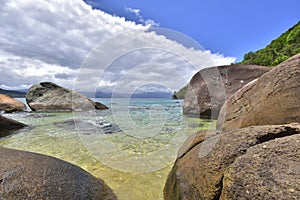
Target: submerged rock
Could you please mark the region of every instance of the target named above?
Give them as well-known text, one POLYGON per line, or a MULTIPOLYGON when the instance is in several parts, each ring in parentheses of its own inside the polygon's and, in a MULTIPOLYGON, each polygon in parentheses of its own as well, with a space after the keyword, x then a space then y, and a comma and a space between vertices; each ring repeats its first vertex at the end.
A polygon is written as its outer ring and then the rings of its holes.
POLYGON ((1 165, 0 172, 0 199, 29 199, 33 200, 46 199, 90 199, 113 200, 117 199, 117 198, 113 191, 101 179, 97 179, 87 172, 80 168, 74 165, 58 159, 48 156, 27 152, 3 148, 0 147, 0 161, 1 165))
POLYGON ((24 124, 19 122, 12 119, 6 118, 7 117, 0 116, 0 138, 3 137, 7 136, 20 129, 27 127, 28 126, 24 124))
POLYGON ((249 127, 241 129, 225 132, 218 134, 218 132, 204 131, 190 137, 183 146, 179 152, 178 157, 168 177, 164 190, 164 196, 166 200, 185 199, 193 200, 206 199, 286 199, 297 199, 300 195, 300 171, 299 164, 300 150, 299 146, 300 136, 300 124, 291 124, 287 125, 281 125, 249 127))
POLYGON ((300 55, 299 53, 266 73, 256 81, 250 83, 238 91, 226 101, 221 110, 217 126, 219 130, 230 130, 249 126, 262 125, 269 125, 284 124, 296 122, 300 122, 300 55))
POLYGON ((83 134, 87 134, 100 133, 110 134, 119 132, 123 131, 115 124, 111 123, 104 120, 96 121, 92 120, 74 119, 70 119, 60 122, 56 122, 55 125, 56 126, 60 128, 65 128, 63 129, 74 131, 78 131, 83 134))
POLYGON ((57 85, 53 83, 47 82, 43 82, 36 85, 31 86, 29 90, 26 95, 26 100, 30 108, 34 111, 42 111, 46 112, 48 111, 52 112, 59 111, 84 111, 98 109, 109 109, 106 106, 98 102, 96 103, 85 96, 75 91, 64 88, 57 85))
POLYGON ((0 111, 3 111, 7 113, 18 112, 22 112, 27 110, 26 105, 20 101, 17 100, 6 95, 2 94, 0 94, 0 111))
POLYGON ((183 108, 183 113, 186 115, 203 118, 213 119, 217 119, 221 107, 224 103, 227 98, 229 97, 239 89, 251 81, 259 77, 270 70, 270 67, 266 67, 251 65, 231 65, 227 66, 223 66, 207 68, 200 71, 194 75, 190 82, 185 96, 183 108))

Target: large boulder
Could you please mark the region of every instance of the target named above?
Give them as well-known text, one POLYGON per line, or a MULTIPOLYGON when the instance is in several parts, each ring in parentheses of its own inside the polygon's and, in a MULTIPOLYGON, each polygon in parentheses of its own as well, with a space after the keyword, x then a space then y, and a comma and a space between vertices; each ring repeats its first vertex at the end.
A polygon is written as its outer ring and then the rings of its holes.
POLYGON ((249 65, 231 65, 227 66, 223 66, 207 68, 199 71, 198 73, 194 75, 190 82, 185 96, 183 108, 183 113, 186 115, 198 117, 202 118, 217 119, 221 107, 224 103, 227 97, 231 96, 234 93, 239 89, 251 81, 259 77, 270 70, 270 68, 261 66, 249 65))
POLYGON ((27 127, 28 126, 24 124, 19 122, 12 119, 7 118, 2 116, 0 116, 0 138, 3 137, 7 136, 16 131, 23 128, 27 127))
POLYGON ((23 103, 15 99, 3 94, 0 94, 0 111, 3 111, 7 113, 16 112, 22 112, 27 110, 26 105, 23 103))
POLYGON ((70 90, 59 86, 53 83, 47 82, 43 82, 36 85, 31 86, 29 90, 26 95, 26 100, 30 108, 34 111, 46 111, 44 112, 51 111, 83 111, 97 109, 103 110, 109 108, 98 102, 96 103, 85 96, 73 90, 70 90))
POLYGON ((300 154, 300 134, 282 138, 254 146, 248 149, 246 154, 237 158, 235 162, 226 170, 223 180, 223 187, 221 197, 220 199, 284 199, 288 200, 293 199, 299 199, 300 195, 300 170, 299 166, 300 162, 299 158, 300 154))
POLYGON ((229 97, 221 110, 217 126, 219 130, 230 130, 249 126, 285 124, 295 122, 300 122, 300 55, 299 53, 266 73, 257 80, 250 83, 238 91, 233 96, 229 97))
POLYGON ((77 166, 55 158, 43 155, 21 151, 3 148, 0 148, 0 161, 1 165, 0 172, 0 199, 30 199, 34 200, 43 199, 89 199, 112 200, 117 199, 117 198, 113 191, 101 180, 94 177, 90 174, 77 166))
POLYGON ((290 124, 286 125, 273 125, 250 127, 220 133, 216 132, 201 132, 189 138, 180 153, 168 177, 164 190, 164 196, 166 200, 186 199, 193 200, 205 199, 209 200, 220 199, 295 199, 300 196, 300 186, 299 182, 300 178, 300 150, 299 146, 300 136, 300 124, 290 124))

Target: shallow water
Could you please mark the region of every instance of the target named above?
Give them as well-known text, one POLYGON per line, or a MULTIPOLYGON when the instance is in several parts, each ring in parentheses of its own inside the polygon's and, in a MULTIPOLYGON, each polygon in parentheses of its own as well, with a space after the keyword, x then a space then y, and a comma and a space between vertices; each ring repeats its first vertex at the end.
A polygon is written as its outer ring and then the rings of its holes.
POLYGON ((111 102, 110 99, 97 99, 95 100, 103 102, 111 108, 110 111, 98 111, 86 113, 28 113, 10 114, 5 116, 12 118, 30 125, 30 128, 21 131, 9 137, 0 140, 0 146, 23 150, 40 153, 53 156, 70 162, 83 168, 95 176, 104 180, 116 193, 120 200, 163 199, 163 188, 168 174, 176 158, 178 149, 189 135, 202 129, 215 129, 215 122, 205 121, 197 119, 182 117, 182 101, 166 99, 131 99, 129 103, 123 99, 115 99, 111 102), (75 120, 75 124, 70 123, 75 120))

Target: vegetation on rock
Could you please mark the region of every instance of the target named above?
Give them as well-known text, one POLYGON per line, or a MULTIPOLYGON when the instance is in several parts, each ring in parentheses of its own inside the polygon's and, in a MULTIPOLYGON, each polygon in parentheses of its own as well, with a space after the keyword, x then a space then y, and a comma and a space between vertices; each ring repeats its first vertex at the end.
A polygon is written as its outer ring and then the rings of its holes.
POLYGON ((174 93, 172 97, 174 99, 184 99, 186 92, 186 91, 188 87, 188 85, 185 86, 178 91, 174 91, 174 93))

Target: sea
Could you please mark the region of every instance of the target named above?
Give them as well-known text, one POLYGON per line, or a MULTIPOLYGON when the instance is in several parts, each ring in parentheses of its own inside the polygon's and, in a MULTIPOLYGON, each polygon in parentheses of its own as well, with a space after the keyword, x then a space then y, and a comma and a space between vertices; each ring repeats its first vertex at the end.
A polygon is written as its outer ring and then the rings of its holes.
MULTIPOLYGON (((81 167, 96 177, 101 179, 114 190, 120 200, 156 200, 163 199, 163 189, 168 175, 176 159, 178 150, 188 136, 201 130, 215 129, 216 123, 215 121, 187 117, 182 114, 182 108, 183 100, 140 98, 100 98, 92 100, 106 104, 111 109, 102 111, 94 110, 85 112, 51 113, 31 112, 4 114, 4 116, 14 119, 29 125, 29 127, 0 140, 0 146, 10 148, 45 154, 67 161, 81 167)), ((25 99, 21 98, 19 100, 25 103, 25 99)))

